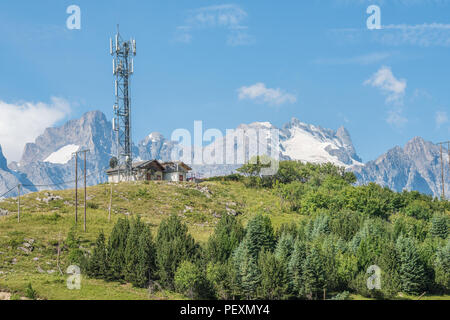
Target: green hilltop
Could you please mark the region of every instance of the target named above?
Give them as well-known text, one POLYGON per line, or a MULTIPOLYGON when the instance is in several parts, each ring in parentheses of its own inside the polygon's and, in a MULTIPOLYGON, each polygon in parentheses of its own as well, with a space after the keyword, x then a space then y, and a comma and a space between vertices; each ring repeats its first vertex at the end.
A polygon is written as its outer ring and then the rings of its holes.
POLYGON ((83 231, 84 209, 81 189, 79 196, 78 223, 75 224, 75 190, 45 191, 21 196, 21 220, 17 222, 17 199, 7 199, 0 202, 0 208, 10 213, 0 218, 0 290, 12 294, 11 298, 70 299, 191 299, 193 293, 181 284, 194 274, 208 282, 208 298, 230 298, 271 299, 294 298, 306 299, 322 298, 323 288, 327 298, 362 298, 411 299, 423 293, 427 293, 423 299, 449 299, 449 250, 448 224, 450 204, 416 192, 396 193, 373 184, 366 186, 355 186, 353 175, 331 165, 313 165, 287 161, 281 163, 278 175, 271 177, 261 177, 258 165, 246 166, 240 171, 245 174, 213 179, 200 183, 142 182, 123 183, 112 186, 111 220, 109 216, 111 185, 103 184, 87 188, 87 232, 83 231), (176 266, 176 275, 169 280, 175 284, 151 292, 147 289, 136 287, 125 281, 109 281, 92 273, 88 277, 82 269, 81 290, 68 290, 66 283, 68 276, 65 271, 73 263, 72 240, 76 238, 78 248, 88 260, 98 249, 98 234, 104 234, 107 242, 115 224, 122 218, 134 219, 139 216, 156 240, 160 224, 174 215, 184 224, 198 247, 199 257, 176 266), (225 257, 218 258, 211 246, 213 239, 216 246, 231 247, 229 243, 220 243, 224 216, 247 228, 225 257), (366 290, 366 267, 377 263, 383 269, 392 268, 392 272, 382 273, 383 288, 379 292, 366 290), (247 287, 226 283, 213 274, 225 272, 225 265, 235 265, 234 278, 244 280, 247 287), (262 242, 252 236, 267 232, 267 241, 262 242), (280 277, 271 282, 272 274, 280 277), (270 219, 262 224, 261 217, 270 219))

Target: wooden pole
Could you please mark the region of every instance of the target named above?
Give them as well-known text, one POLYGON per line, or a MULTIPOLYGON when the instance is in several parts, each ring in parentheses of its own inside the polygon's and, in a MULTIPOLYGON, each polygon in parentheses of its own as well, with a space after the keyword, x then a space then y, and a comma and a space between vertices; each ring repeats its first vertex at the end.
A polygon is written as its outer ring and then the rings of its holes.
POLYGON ((441 167, 441 176, 442 194, 442 200, 446 199, 445 198, 445 187, 444 170, 443 152, 443 145, 441 142, 440 149, 441 167))
POLYGON ((111 216, 112 204, 113 188, 113 184, 111 181, 110 185, 111 183, 110 195, 109 210, 109 214, 108 219, 110 223, 111 220, 111 216))
POLYGON ((18 184, 18 221, 20 224, 20 220, 21 208, 20 210, 21 205, 20 201, 21 191, 21 186, 22 185, 18 184))
POLYGON ((87 175, 86 171, 86 153, 88 152, 84 152, 84 230, 86 233, 86 220, 87 204, 86 200, 87 198, 87 194, 86 179, 87 175))
POLYGON ((75 219, 76 225, 78 222, 78 153, 75 153, 76 160, 75 163, 75 219))

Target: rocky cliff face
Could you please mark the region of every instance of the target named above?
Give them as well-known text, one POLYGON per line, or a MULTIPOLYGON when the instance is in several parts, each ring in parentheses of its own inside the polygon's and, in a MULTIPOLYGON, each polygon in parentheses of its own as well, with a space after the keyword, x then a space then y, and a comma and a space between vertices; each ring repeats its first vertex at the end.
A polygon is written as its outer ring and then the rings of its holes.
POLYGON ((282 128, 283 134, 281 138, 282 154, 292 160, 298 160, 306 162, 319 163, 331 162, 337 165, 347 167, 361 163, 361 158, 357 155, 349 133, 343 126, 336 131, 300 122, 299 120, 294 118, 282 128))
MULTIPOLYGON (((395 147, 384 154, 374 161, 370 161, 363 166, 359 166, 353 169, 361 185, 372 181, 397 191, 408 190, 414 190, 437 196, 441 196, 441 173, 440 150, 438 146, 419 137, 416 137, 407 143, 403 148, 399 147, 395 147)), ((450 196, 449 188, 450 184, 448 154, 445 148, 444 153, 445 186, 447 197, 450 196)))
MULTIPOLYGON (((91 150, 87 155, 87 166, 88 184, 92 185, 106 181, 106 175, 104 171, 108 168, 110 156, 116 153, 116 145, 112 128, 112 124, 108 121, 103 113, 98 111, 93 111, 85 114, 79 119, 70 121, 59 127, 46 129, 44 133, 36 139, 35 143, 30 143, 26 145, 21 161, 16 166, 17 170, 26 175, 31 182, 36 185, 57 185, 49 188, 73 188, 75 177, 75 160, 72 154, 76 151, 87 149, 91 150), (63 182, 71 182, 66 184, 63 182)), ((81 174, 83 167, 83 158, 79 157, 79 174, 81 174)))
POLYGON ((15 187, 20 184, 24 185, 23 190, 24 193, 36 191, 36 189, 30 181, 26 177, 26 176, 18 172, 12 170, 8 168, 7 161, 4 155, 3 156, 1 145, 0 148, 0 198, 4 193, 13 188, 15 188, 4 196, 9 197, 17 196, 19 190, 15 187))
POLYGON ((3 154, 1 146, 0 147, 0 170, 8 170, 7 161, 3 154))
MULTIPOLYGON (((224 159, 227 159, 226 149, 227 141, 231 140, 234 152, 240 149, 245 150, 245 161, 261 150, 273 151, 278 154, 280 160, 298 160, 306 162, 321 163, 330 162, 355 172, 360 184, 372 182, 400 191, 405 189, 418 191, 439 196, 441 191, 440 174, 440 152, 439 147, 420 138, 414 138, 403 147, 395 147, 374 161, 363 164, 357 154, 349 133, 343 126, 336 131, 304 123, 294 118, 280 129, 279 143, 275 146, 267 133, 277 128, 267 121, 241 125, 237 128, 243 132, 244 140, 235 139, 231 136, 225 136, 217 139, 212 143, 198 150, 208 157, 202 164, 192 164, 194 171, 198 176, 207 177, 233 173, 241 164, 231 163, 225 164, 213 162, 214 157, 222 150, 224 159), (251 143, 255 130, 261 138, 255 143, 251 143), (267 148, 260 139, 270 139, 267 148)), ((0 194, 20 183, 31 186, 26 190, 73 188, 75 177, 74 173, 75 163, 72 153, 78 150, 87 149, 91 150, 87 157, 88 184, 93 185, 106 181, 105 171, 109 166, 109 159, 116 154, 116 137, 111 124, 102 112, 94 111, 85 114, 79 119, 69 121, 62 126, 48 129, 32 143, 27 144, 20 162, 8 164, 0 149, 0 194)), ((172 155, 186 152, 193 154, 193 150, 188 150, 158 133, 152 133, 133 147, 134 159, 167 161, 174 160, 172 155)), ((450 175, 448 175, 448 156, 445 152, 447 196, 450 196, 450 175)), ((79 174, 82 170, 82 158, 79 162, 79 174)))

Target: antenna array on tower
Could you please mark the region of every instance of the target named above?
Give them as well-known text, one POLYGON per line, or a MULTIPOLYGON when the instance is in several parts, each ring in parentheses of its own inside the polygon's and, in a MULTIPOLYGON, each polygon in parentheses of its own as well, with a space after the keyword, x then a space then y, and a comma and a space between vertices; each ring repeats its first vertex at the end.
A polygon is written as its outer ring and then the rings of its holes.
POLYGON ((130 77, 134 72, 134 63, 133 58, 136 54, 136 40, 132 39, 124 42, 118 30, 114 42, 110 38, 110 53, 113 57, 113 74, 115 77, 114 89, 115 93, 115 103, 113 108, 115 116, 113 120, 113 128, 117 135, 117 145, 118 173, 119 181, 121 181, 121 175, 120 170, 124 170, 123 174, 126 180, 129 180, 132 174, 132 155, 131 132, 131 100, 129 94, 130 77))

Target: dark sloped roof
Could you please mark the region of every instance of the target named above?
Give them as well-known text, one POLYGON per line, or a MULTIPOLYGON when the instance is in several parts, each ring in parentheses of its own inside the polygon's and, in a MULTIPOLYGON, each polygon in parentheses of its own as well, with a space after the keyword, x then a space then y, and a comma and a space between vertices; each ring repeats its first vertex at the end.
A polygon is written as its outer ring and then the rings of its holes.
MULTIPOLYGON (((132 166, 134 170, 143 169, 152 169, 156 171, 160 171, 168 173, 173 172, 177 172, 181 169, 185 171, 189 171, 193 170, 183 162, 169 162, 161 163, 156 160, 147 160, 145 161, 134 162, 132 166)), ((106 173, 114 173, 118 171, 118 168, 111 168, 107 170, 106 169, 106 173)), ((121 165, 119 170, 125 170, 125 166, 121 165)))

